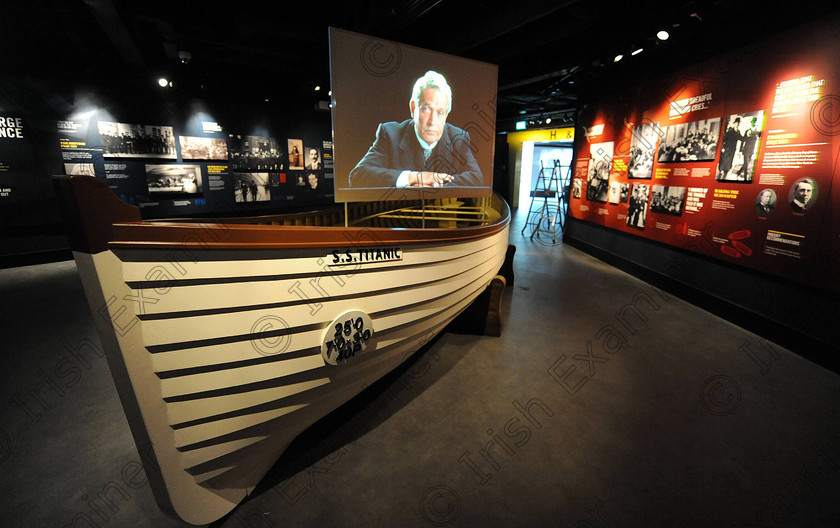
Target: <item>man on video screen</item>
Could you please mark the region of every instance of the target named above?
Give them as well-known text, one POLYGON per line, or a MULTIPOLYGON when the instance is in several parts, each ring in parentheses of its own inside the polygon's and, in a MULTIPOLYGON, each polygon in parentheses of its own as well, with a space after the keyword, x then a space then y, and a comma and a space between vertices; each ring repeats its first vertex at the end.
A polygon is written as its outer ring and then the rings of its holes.
POLYGON ((470 137, 466 131, 446 122, 452 106, 452 92, 443 75, 433 71, 429 71, 416 81, 409 104, 411 118, 400 123, 392 122, 381 123, 377 128, 375 141, 363 158, 350 173, 350 186, 354 188, 377 187, 417 187, 480 186, 483 182, 483 177, 470 147, 470 137))

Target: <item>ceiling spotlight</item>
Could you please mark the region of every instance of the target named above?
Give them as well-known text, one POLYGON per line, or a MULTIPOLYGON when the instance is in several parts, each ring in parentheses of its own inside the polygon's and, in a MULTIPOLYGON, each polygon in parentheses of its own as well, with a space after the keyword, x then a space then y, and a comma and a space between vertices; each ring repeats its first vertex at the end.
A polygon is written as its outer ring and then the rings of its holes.
POLYGON ((659 40, 664 41, 668 39, 670 35, 667 31, 663 30, 660 30, 656 35, 659 40))
POLYGON ((159 86, 163 88, 167 87, 169 85, 169 81, 165 78, 159 78, 158 81, 159 86))
POLYGON ((545 122, 546 124, 550 124, 552 120, 552 119, 553 118, 550 117, 546 118, 545 122))
POLYGON ((332 91, 330 91, 332 90, 328 91, 328 96, 332 97, 330 96, 332 96, 332 91))
POLYGON ((636 56, 637 55, 643 51, 643 48, 639 48, 637 49, 631 53, 632 56, 636 56))
POLYGON ((619 54, 615 56, 614 61, 614 62, 618 62, 624 58, 623 54, 619 54))
POLYGON ((320 91, 321 88, 320 85, 316 85, 314 89, 316 91, 320 91))

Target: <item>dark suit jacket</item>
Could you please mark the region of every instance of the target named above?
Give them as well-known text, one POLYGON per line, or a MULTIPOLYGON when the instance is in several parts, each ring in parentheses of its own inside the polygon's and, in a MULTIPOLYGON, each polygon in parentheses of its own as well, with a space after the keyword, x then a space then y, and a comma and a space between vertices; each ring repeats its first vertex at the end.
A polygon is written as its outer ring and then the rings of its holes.
POLYGON ((349 181, 350 187, 356 188, 375 187, 394 187, 400 173, 405 170, 438 172, 454 175, 454 181, 446 186, 482 186, 483 178, 470 146, 470 138, 467 132, 446 122, 442 136, 433 150, 428 161, 424 161, 423 151, 416 137, 413 118, 400 123, 388 122, 380 124, 377 129, 375 141, 363 158, 351 172, 349 181))
POLYGON ((764 217, 769 216, 769 214, 773 212, 774 208, 768 205, 767 206, 759 204, 756 204, 755 207, 757 213, 760 217, 764 217))
POLYGON ((800 213, 805 213, 807 210, 807 205, 804 207, 800 205, 794 200, 790 201, 790 206, 793 211, 793 212, 800 213))

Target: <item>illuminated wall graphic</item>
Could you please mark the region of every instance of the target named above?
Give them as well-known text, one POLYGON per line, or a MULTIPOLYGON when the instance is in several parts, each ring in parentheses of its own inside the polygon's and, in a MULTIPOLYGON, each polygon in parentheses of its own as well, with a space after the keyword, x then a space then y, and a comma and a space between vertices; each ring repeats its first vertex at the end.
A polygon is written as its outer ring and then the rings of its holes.
POLYGON ((839 229, 836 213, 840 208, 837 191, 840 124, 840 62, 840 37, 831 23, 785 34, 773 41, 689 68, 671 77, 650 83, 622 98, 633 102, 601 101, 581 114, 575 147, 576 161, 569 213, 576 218, 778 276, 838 291, 839 229))

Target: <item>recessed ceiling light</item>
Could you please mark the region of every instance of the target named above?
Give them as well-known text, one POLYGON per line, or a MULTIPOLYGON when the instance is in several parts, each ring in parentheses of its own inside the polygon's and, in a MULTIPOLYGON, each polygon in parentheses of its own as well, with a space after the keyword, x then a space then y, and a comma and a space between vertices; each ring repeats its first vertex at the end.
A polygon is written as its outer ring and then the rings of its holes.
POLYGON ((623 54, 619 54, 615 56, 614 61, 614 62, 618 62, 624 58, 623 54))
POLYGON ((656 35, 658 39, 664 41, 668 39, 670 35, 667 31, 663 30, 661 30, 656 35))
POLYGON ((158 81, 159 86, 162 87, 166 87, 169 85, 169 81, 165 78, 159 78, 158 81))
POLYGON ((631 55, 633 56, 637 55, 643 51, 643 48, 639 48, 632 52, 631 55))

